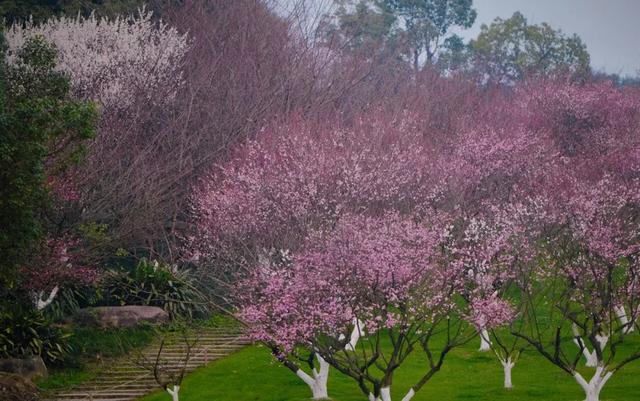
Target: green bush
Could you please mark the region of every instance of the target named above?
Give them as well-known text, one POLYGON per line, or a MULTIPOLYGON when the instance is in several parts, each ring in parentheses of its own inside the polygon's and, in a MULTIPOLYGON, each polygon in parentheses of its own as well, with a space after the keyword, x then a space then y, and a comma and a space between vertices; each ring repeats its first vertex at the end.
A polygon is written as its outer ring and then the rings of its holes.
POLYGON ((47 230, 47 217, 52 209, 48 177, 61 174, 71 165, 75 163, 84 150, 83 142, 93 136, 97 110, 94 104, 73 100, 69 95, 70 85, 68 77, 56 69, 56 47, 38 36, 27 40, 10 64, 5 61, 4 45, 0 44, 0 254, 0 285, 4 281, 6 286, 13 286, 20 267, 28 263, 47 230))
POLYGON ((101 285, 105 297, 103 302, 109 305, 145 305, 161 307, 170 314, 172 318, 180 317, 187 318, 192 318, 205 313, 207 309, 206 300, 196 287, 194 278, 190 270, 180 269, 176 266, 145 259, 141 259, 132 269, 110 269, 101 285))
POLYGON ((59 328, 53 325, 51 321, 43 316, 41 312, 30 307, 16 304, 0 308, 0 358, 19 358, 40 355, 46 363, 60 363, 69 352, 68 338, 71 334, 66 334, 59 328))
POLYGON ((62 321, 68 316, 72 315, 80 309, 99 304, 103 296, 100 288, 95 286, 78 284, 70 284, 61 288, 54 300, 45 310, 46 315, 57 321, 62 321))

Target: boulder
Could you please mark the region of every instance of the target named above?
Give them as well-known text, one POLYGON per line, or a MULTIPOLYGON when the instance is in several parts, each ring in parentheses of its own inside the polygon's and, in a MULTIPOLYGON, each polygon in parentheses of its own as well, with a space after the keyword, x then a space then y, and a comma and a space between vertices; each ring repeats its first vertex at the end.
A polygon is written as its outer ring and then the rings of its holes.
POLYGON ((36 401, 40 399, 38 391, 36 387, 32 382, 25 378, 16 374, 0 373, 0 401, 36 401))
POLYGON ((125 306, 112 306, 85 308, 78 311, 74 316, 74 320, 79 323, 84 324, 95 325, 102 328, 122 328, 133 327, 144 322, 154 324, 168 323, 169 319, 168 313, 161 308, 153 306, 147 306, 127 305, 125 306))
POLYGON ((0 359, 0 372, 4 372, 18 375, 26 378, 30 380, 34 380, 48 377, 48 372, 43 360, 40 356, 35 356, 28 358, 14 358, 0 359))

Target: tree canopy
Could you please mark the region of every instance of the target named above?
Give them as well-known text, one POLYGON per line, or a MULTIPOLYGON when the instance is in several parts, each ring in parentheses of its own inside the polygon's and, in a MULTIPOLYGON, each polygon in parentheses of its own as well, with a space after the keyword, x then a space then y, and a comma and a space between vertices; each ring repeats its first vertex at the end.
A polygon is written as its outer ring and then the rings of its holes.
POLYGON ((0 130, 3 134, 0 138, 0 228, 0 266, 3 273, 10 273, 26 260, 29 251, 44 234, 43 211, 47 204, 49 190, 47 176, 61 171, 78 156, 82 140, 93 136, 96 111, 94 104, 72 100, 69 96, 69 80, 66 75, 55 70, 56 62, 56 48, 41 37, 35 37, 27 40, 15 56, 17 60, 9 65, 4 59, 0 65, 0 130))
POLYGON ((458 42, 455 35, 451 33, 452 28, 469 28, 474 24, 477 13, 472 6, 472 0, 358 0, 341 0, 332 25, 332 32, 339 32, 351 49, 374 44, 390 48, 410 62, 416 72, 424 64, 432 64, 436 61, 440 50, 458 42))
POLYGON ((507 19, 496 18, 490 25, 482 25, 480 33, 476 39, 470 41, 469 45, 472 67, 476 72, 495 82, 510 82, 521 79, 529 75, 547 75, 560 72, 583 75, 589 71, 590 56, 585 45, 577 35, 568 36, 544 23, 539 25, 529 24, 524 16, 517 11, 513 16, 507 19))

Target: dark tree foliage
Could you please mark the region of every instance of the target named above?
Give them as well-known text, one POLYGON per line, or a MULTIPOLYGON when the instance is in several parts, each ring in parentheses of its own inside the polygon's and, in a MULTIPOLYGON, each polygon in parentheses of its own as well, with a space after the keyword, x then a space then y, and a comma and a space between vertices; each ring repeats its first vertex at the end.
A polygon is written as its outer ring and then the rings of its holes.
POLYGON ((15 271, 30 255, 38 240, 42 238, 45 227, 43 216, 47 207, 49 190, 46 183, 47 174, 61 171, 76 160, 81 150, 81 141, 93 136, 96 110, 93 104, 75 101, 69 98, 69 79, 54 69, 56 61, 56 49, 41 38, 36 37, 29 40, 17 55, 16 61, 8 65, 3 52, 0 67, 0 276, 4 286, 12 286, 15 271))
POLYGON ((155 15, 159 15, 164 5, 173 2, 177 3, 181 0, 152 0, 148 1, 140 0, 0 0, 0 15, 5 19, 8 24, 18 21, 25 21, 32 17, 34 21, 39 22, 51 17, 64 15, 73 16, 79 14, 87 16, 94 12, 101 16, 111 16, 134 13, 136 10, 144 5, 153 10, 155 15))

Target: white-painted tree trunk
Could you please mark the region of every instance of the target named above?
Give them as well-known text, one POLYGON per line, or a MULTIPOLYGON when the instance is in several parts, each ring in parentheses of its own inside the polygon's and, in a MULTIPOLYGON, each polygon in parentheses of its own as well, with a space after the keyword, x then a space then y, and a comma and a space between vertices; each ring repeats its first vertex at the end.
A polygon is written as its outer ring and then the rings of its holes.
POLYGON ((355 351, 358 342, 362 335, 364 335, 364 328, 365 330, 364 322, 357 318, 354 318, 353 321, 354 328, 353 329, 350 336, 350 340, 345 346, 345 350, 355 351))
POLYGON ((612 375, 612 372, 606 371, 603 366, 598 366, 595 373, 587 383, 586 379, 577 372, 574 372, 574 377, 583 389, 586 395, 585 401, 599 401, 599 396, 602 389, 606 383, 612 375))
POLYGON ((180 387, 179 385, 175 385, 174 384, 173 389, 171 389, 167 387, 166 390, 172 397, 172 401, 179 401, 179 393, 180 387))
POLYGON ((479 351, 483 352, 488 351, 491 349, 491 343, 489 334, 487 330, 486 329, 482 329, 479 334, 480 334, 480 337, 481 341, 479 351))
POLYGON ((37 310, 42 310, 52 303, 57 294, 60 288, 56 285, 51 291, 46 299, 43 299, 44 293, 45 292, 41 291, 34 296, 35 306, 37 310))
POLYGON ((625 327, 624 332, 626 334, 632 332, 634 329, 633 324, 630 324, 630 322, 627 316, 626 311, 623 306, 615 306, 614 311, 616 315, 619 320, 621 325, 625 327))
POLYGON ((506 360, 502 359, 500 361, 503 367, 504 373, 504 388, 507 389, 511 389, 513 388, 512 377, 512 369, 515 365, 515 362, 510 359, 512 358, 508 356, 506 360))
MULTIPOLYGON (((572 329, 574 336, 573 342, 581 349, 584 356, 586 360, 586 367, 596 367, 598 364, 598 359, 596 350, 590 351, 585 343, 580 336, 577 326, 573 323, 572 329)), ((596 334, 596 340, 598 341, 601 351, 604 349, 608 341, 608 336, 596 334)))
POLYGON ((312 398, 316 400, 328 398, 327 384, 329 372, 329 365, 319 354, 315 354, 319 363, 319 370, 314 368, 312 372, 313 377, 300 369, 295 373, 299 377, 308 385, 312 392, 312 398))
MULTIPOLYGON (((369 395, 369 401, 392 401, 391 396, 391 391, 390 387, 384 387, 380 389, 380 395, 376 398, 371 392, 369 395)), ((415 394, 415 392, 412 387, 402 399, 401 401, 410 401, 415 394)))

